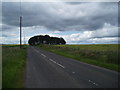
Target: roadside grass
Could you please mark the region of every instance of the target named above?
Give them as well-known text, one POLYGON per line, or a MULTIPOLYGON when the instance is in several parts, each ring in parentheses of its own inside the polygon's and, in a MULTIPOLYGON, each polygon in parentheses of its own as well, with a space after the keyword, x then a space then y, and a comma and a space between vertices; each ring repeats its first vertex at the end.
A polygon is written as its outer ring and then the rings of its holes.
MULTIPOLYGON (((20 47, 20 45, 18 44, 4 44, 0 46, 4 47, 20 47)), ((25 48, 29 45, 27 44, 22 44, 23 49, 25 46, 25 48)))
MULTIPOLYGON (((26 53, 26 49, 24 48, 20 49, 18 45, 5 45, 7 46, 2 46, 2 88, 24 88, 24 71, 25 67, 26 53)), ((26 47, 25 45, 24 47, 26 47)))
POLYGON ((118 48, 119 45, 115 44, 98 44, 96 45, 40 45, 36 47, 38 47, 51 52, 67 57, 81 61, 87 63, 96 65, 102 67, 113 70, 118 71, 120 72, 119 66, 120 67, 118 59, 120 56, 117 54, 119 53, 118 48))

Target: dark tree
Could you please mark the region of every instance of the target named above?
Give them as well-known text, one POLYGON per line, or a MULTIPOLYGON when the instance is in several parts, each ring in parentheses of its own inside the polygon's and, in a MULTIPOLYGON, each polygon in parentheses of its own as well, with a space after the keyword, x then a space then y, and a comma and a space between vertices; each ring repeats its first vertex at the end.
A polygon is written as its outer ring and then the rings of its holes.
POLYGON ((31 37, 28 42, 30 44, 28 45, 33 45, 46 44, 55 44, 53 45, 60 44, 66 44, 66 41, 62 38, 55 37, 51 37, 48 35, 42 36, 44 35, 40 35, 32 37, 31 37))

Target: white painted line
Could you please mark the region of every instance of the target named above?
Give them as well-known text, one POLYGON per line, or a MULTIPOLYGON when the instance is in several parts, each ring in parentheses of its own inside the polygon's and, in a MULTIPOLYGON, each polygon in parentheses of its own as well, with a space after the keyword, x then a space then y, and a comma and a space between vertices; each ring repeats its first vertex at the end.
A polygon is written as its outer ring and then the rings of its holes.
POLYGON ((97 83, 93 83, 97 86, 99 85, 97 83))
POLYGON ((34 50, 38 53, 40 52, 35 49, 34 50))
POLYGON ((38 51, 39 50, 34 49, 36 52, 40 54, 44 57, 45 57, 47 56, 43 54, 38 51))
POLYGON ((40 54, 44 57, 46 57, 46 55, 42 54, 40 54))
POLYGON ((88 80, 89 82, 97 86, 99 85, 91 80, 88 80))
POLYGON ((75 74, 75 72, 71 72, 74 74, 75 74))
POLYGON ((64 68, 64 66, 58 63, 56 64, 60 66, 63 68, 64 68))
POLYGON ((56 63, 54 60, 50 59, 49 60, 51 61, 55 63, 56 63))
POLYGON ((51 59, 48 59, 51 61, 63 68, 66 68, 64 66, 58 63, 51 59))

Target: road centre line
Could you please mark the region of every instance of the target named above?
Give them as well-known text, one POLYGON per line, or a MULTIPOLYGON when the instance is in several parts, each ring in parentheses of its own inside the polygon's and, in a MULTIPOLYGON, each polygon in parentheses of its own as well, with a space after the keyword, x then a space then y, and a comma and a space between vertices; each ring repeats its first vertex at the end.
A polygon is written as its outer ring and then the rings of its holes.
POLYGON ((63 69, 64 67, 64 66, 58 63, 55 63, 58 65, 62 67, 63 69))
POLYGON ((75 74, 75 72, 71 72, 74 74, 75 74))
POLYGON ((63 68, 66 68, 64 66, 58 63, 51 59, 48 59, 51 61, 63 68))
POLYGON ((41 53, 42 56, 45 57, 47 56, 41 53))
POLYGON ((40 54, 44 57, 45 57, 47 56, 43 54, 38 51, 39 50, 34 49, 36 52, 40 54))
POLYGON ((35 49, 34 49, 38 54, 39 52, 39 51, 35 49))
POLYGON ((88 80, 89 82, 97 86, 99 85, 91 80, 88 80))
POLYGON ((56 63, 54 60, 50 59, 49 60, 51 61, 55 63, 56 63))
MULTIPOLYGON (((59 66, 63 68, 66 68, 64 66, 58 63, 51 59, 48 59, 53 62, 59 66)), ((39 50, 34 49, 36 52, 40 54, 44 57, 45 57, 47 56, 43 54, 38 51, 39 50)))
POLYGON ((35 51, 43 56, 44 55, 45 57, 45 55, 40 53, 38 50, 34 49, 35 51))

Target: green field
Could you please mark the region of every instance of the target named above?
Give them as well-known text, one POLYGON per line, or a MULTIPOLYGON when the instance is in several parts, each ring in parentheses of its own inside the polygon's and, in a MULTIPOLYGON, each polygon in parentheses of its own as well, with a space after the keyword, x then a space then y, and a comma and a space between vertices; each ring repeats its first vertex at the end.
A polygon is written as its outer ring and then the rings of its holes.
POLYGON ((26 55, 26 50, 24 45, 24 48, 20 49, 18 45, 5 45, 3 46, 2 47, 2 87, 5 88, 23 88, 24 86, 24 73, 25 69, 26 55))
POLYGON ((106 68, 117 71, 120 71, 118 68, 119 67, 118 62, 119 55, 117 54, 119 53, 118 49, 118 45, 116 44, 95 44, 97 45, 93 44, 95 45, 41 45, 37 46, 37 47, 50 51, 63 56, 71 58, 84 62, 91 64, 92 64, 106 68))
MULTIPOLYGON (((97 65, 98 66, 107 68, 113 70, 117 71, 119 70, 120 72, 120 69, 118 69, 119 65, 118 64, 118 59, 120 56, 117 54, 119 53, 118 49, 118 45, 116 44, 104 44, 100 45, 101 44, 97 45, 42 45, 36 46, 45 50, 47 50, 53 52, 60 55, 84 62, 91 64, 97 65)), ((27 45, 24 45, 22 49, 20 49, 18 45, 6 45, 2 46, 2 87, 5 88, 23 88, 24 86, 24 76, 26 57, 26 49, 27 45)))

